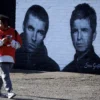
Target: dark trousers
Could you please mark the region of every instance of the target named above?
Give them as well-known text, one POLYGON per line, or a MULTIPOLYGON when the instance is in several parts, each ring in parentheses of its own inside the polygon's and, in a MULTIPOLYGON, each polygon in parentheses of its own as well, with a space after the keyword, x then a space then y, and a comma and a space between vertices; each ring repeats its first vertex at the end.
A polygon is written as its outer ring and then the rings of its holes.
POLYGON ((4 87, 7 92, 10 92, 12 89, 12 85, 10 77, 10 70, 13 66, 13 63, 0 63, 0 77, 1 75, 0 83, 0 87, 2 87, 2 81, 4 86, 4 87), (2 80, 1 81, 1 79, 2 79, 2 80))

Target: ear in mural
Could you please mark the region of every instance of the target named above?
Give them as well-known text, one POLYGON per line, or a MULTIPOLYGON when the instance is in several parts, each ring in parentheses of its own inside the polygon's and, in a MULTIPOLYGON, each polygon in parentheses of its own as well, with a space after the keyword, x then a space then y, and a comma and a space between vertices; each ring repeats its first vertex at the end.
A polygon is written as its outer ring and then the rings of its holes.
POLYGON ((15 69, 33 70, 44 71, 59 71, 60 69, 57 63, 48 56, 47 50, 43 40, 45 39, 48 29, 49 25, 49 17, 45 9, 42 7, 38 5, 33 5, 27 10, 24 21, 23 22, 23 33, 21 33, 22 41, 23 39, 23 44, 21 48, 17 50, 16 55, 16 62, 14 66, 15 69))
POLYGON ((94 9, 89 5, 85 3, 81 4, 80 4, 76 6, 74 11, 72 13, 70 21, 71 33, 72 40, 74 47, 76 51, 76 53, 74 57, 74 60, 63 69, 63 71, 73 72, 88 73, 95 73, 100 74, 100 59, 96 54, 94 50, 93 43, 94 39, 95 41, 96 33, 96 26, 97 22, 96 13, 94 9))

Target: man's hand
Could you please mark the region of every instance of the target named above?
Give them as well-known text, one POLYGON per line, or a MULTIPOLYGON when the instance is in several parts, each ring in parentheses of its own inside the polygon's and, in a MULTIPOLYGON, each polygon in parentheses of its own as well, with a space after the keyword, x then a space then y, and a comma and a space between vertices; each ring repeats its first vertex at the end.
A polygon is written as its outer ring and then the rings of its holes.
POLYGON ((6 37, 2 39, 2 41, 5 45, 8 40, 8 38, 6 37))
POLYGON ((12 40, 12 36, 11 35, 7 35, 7 38, 10 43, 11 43, 12 40))

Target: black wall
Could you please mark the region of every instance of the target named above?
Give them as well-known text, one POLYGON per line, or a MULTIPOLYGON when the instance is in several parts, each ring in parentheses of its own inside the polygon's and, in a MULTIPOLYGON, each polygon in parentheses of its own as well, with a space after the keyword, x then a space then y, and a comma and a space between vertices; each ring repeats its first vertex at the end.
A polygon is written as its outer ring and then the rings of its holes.
POLYGON ((14 29, 15 27, 15 10, 16 6, 15 8, 16 2, 16 0, 0 0, 0 14, 3 14, 9 17, 10 19, 10 23, 12 24, 10 24, 14 29))

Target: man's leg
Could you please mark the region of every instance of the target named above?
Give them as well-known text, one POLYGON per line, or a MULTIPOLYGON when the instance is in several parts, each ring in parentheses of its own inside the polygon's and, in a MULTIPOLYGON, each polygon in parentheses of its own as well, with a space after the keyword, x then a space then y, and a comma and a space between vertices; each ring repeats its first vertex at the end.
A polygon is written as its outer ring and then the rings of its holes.
POLYGON ((3 80, 3 84, 5 89, 8 93, 8 98, 12 98, 15 94, 10 92, 12 91, 12 85, 10 77, 10 69, 12 68, 13 64, 11 63, 1 63, 0 67, 2 80, 3 80))
POLYGON ((3 85, 2 78, 0 76, 0 93, 1 95, 1 90, 3 85))
POLYGON ((0 69, 1 67, 0 71, 1 69, 1 75, 3 82, 4 87, 7 92, 10 92, 12 89, 12 84, 10 78, 10 68, 11 64, 7 63, 1 63, 0 69))
MULTIPOLYGON (((2 72, 0 67, 0 97, 6 98, 7 96, 4 94, 2 92, 3 80, 2 82, 1 72, 2 72)), ((1 63, 0 65, 1 67, 1 63)))

